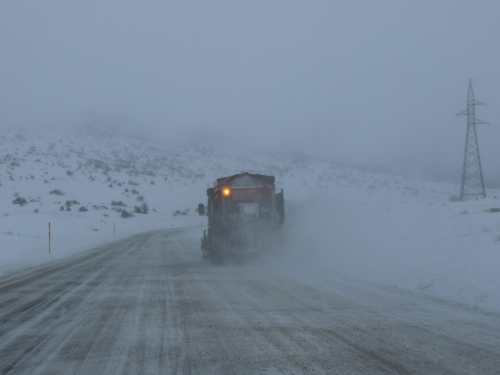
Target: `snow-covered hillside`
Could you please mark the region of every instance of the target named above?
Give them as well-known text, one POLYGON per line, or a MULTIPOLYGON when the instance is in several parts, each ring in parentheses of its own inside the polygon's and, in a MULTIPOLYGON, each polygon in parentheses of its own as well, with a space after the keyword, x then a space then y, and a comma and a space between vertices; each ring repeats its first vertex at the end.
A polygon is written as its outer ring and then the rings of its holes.
POLYGON ((488 190, 488 199, 465 203, 452 201, 458 190, 458 185, 432 182, 413 177, 385 175, 347 168, 297 152, 270 150, 255 151, 199 140, 181 141, 174 139, 163 142, 150 140, 116 130, 90 126, 39 131, 3 128, 0 136, 0 273, 59 259, 99 244, 138 232, 164 228, 192 226, 202 231, 205 221, 194 212, 197 204, 206 200, 205 191, 215 178, 244 171, 276 175, 278 187, 285 189, 287 220, 285 227, 287 245, 282 265, 297 268, 306 274, 317 267, 324 267, 343 277, 364 278, 384 285, 445 298, 481 308, 500 310, 500 199, 500 191, 488 190), (51 253, 48 252, 48 227, 51 222, 51 253))
POLYGON ((217 177, 247 171, 277 175, 279 188, 284 185, 284 176, 300 182, 293 191, 296 195, 309 189, 306 181, 311 181, 313 187, 317 179, 315 170, 316 162, 296 153, 269 152, 264 154, 242 149, 239 145, 215 145, 205 141, 183 141, 172 139, 162 142, 123 132, 113 128, 87 125, 73 128, 49 128, 41 130, 5 128, 0 135, 0 179, 1 189, 0 214, 1 220, 0 271, 50 261, 87 248, 92 245, 141 231, 180 226, 201 226, 205 222, 194 211, 198 203, 206 201, 206 190, 217 177), (48 231, 49 221, 51 225, 51 255, 48 254, 48 231))

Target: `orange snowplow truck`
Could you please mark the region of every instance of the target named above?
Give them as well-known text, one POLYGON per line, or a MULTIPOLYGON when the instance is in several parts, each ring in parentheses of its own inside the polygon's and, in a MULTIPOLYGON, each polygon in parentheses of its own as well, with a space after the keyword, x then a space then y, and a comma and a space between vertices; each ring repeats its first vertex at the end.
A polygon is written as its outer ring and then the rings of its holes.
POLYGON ((206 208, 203 203, 198 206, 199 216, 208 215, 208 229, 204 231, 201 241, 202 256, 216 263, 221 263, 227 258, 239 259, 255 254, 271 251, 280 245, 282 241, 281 229, 284 223, 284 201, 283 188, 276 194, 275 187, 275 177, 257 174, 243 173, 227 177, 219 178, 214 182, 213 188, 207 189, 208 202, 206 208))

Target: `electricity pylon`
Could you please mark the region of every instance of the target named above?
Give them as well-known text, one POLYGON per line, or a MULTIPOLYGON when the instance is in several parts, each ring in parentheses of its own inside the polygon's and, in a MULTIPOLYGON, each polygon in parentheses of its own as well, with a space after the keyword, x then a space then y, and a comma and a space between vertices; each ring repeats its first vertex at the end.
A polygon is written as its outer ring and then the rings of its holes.
POLYGON ((467 127, 465 151, 463 165, 460 196, 459 198, 462 202, 471 199, 481 197, 486 197, 485 187, 480 158, 476 129, 476 124, 489 124, 475 118, 475 106, 484 104, 474 99, 472 80, 470 80, 469 85, 467 103, 467 109, 457 114, 457 116, 463 115, 467 115, 467 127))

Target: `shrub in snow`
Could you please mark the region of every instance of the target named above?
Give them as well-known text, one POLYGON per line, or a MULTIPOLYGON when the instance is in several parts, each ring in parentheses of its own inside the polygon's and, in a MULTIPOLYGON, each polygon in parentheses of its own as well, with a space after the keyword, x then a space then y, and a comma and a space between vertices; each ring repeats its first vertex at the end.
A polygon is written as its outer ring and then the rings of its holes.
POLYGON ((136 189, 132 189, 131 192, 133 194, 139 194, 139 193, 136 189))
POLYGON ((108 207, 107 207, 103 205, 92 205, 93 208, 97 210, 108 210, 108 207))
POLYGON ((97 159, 91 159, 87 161, 86 166, 91 167, 93 167, 94 170, 98 170, 99 169, 103 170, 103 174, 107 174, 111 169, 105 162, 97 159))
POLYGON ((126 210, 122 210, 121 213, 121 217, 124 218, 130 218, 134 216, 133 213, 129 212, 126 210))
POLYGON ((15 134, 15 138, 21 141, 26 141, 26 139, 22 133, 20 132, 19 132, 15 134))
POLYGON ((65 210, 64 206, 60 206, 60 211, 64 211, 65 210))
POLYGON ((66 173, 67 176, 73 176, 73 171, 69 170, 67 170, 66 173))
POLYGON ((145 198, 141 195, 140 195, 136 197, 136 200, 142 202, 145 198))
POLYGON ((136 182, 129 180, 128 183, 129 185, 134 186, 139 186, 140 184, 136 182))
POLYGON ((500 208, 496 207, 494 207, 492 208, 486 209, 485 212, 495 213, 500 212, 500 208))
POLYGON ((26 199, 22 197, 18 197, 11 203, 16 204, 20 204, 18 205, 22 206, 28 203, 26 199))
POLYGON ((83 206, 82 206, 79 208, 79 212, 85 212, 89 210, 85 207, 83 206))
POLYGON ((148 213, 149 209, 148 205, 145 203, 143 203, 140 207, 135 205, 134 210, 135 213, 146 214, 148 213))
POLYGON ((66 206, 69 207, 74 204, 75 205, 79 205, 80 203, 78 201, 74 200, 69 200, 65 202, 66 206))
POLYGON ((34 213, 39 213, 39 209, 37 207, 34 211, 34 213))
POLYGON ((126 207, 128 206, 121 201, 115 202, 117 201, 112 201, 111 204, 113 206, 117 206, 126 207))
POLYGON ((173 214, 173 216, 177 216, 179 215, 184 216, 188 215, 188 211, 187 209, 181 212, 180 210, 176 210, 173 214))
POLYGON ((60 196, 65 195, 65 193, 59 189, 55 189, 53 190, 52 190, 48 193, 51 194, 52 194, 60 196))

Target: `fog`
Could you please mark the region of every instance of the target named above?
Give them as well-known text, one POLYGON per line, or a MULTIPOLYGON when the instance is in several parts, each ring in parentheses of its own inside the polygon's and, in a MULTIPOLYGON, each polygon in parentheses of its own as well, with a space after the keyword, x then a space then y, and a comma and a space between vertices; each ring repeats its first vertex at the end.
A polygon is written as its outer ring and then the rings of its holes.
POLYGON ((267 147, 292 147, 315 153, 348 164, 389 169, 397 173, 418 173, 432 178, 459 179, 465 142, 466 119, 453 116, 466 108, 468 82, 472 77, 476 98, 489 106, 477 108, 477 117, 492 124, 478 129, 478 134, 486 184, 500 184, 500 176, 496 163, 500 155, 500 50, 498 46, 500 4, 496 1, 349 1, 175 1, 126 1, 120 0, 73 2, 51 0, 2 2, 0 8, 0 126, 21 126, 66 125, 88 121, 103 121, 141 132, 159 140, 182 134, 246 144, 263 144, 267 147))

